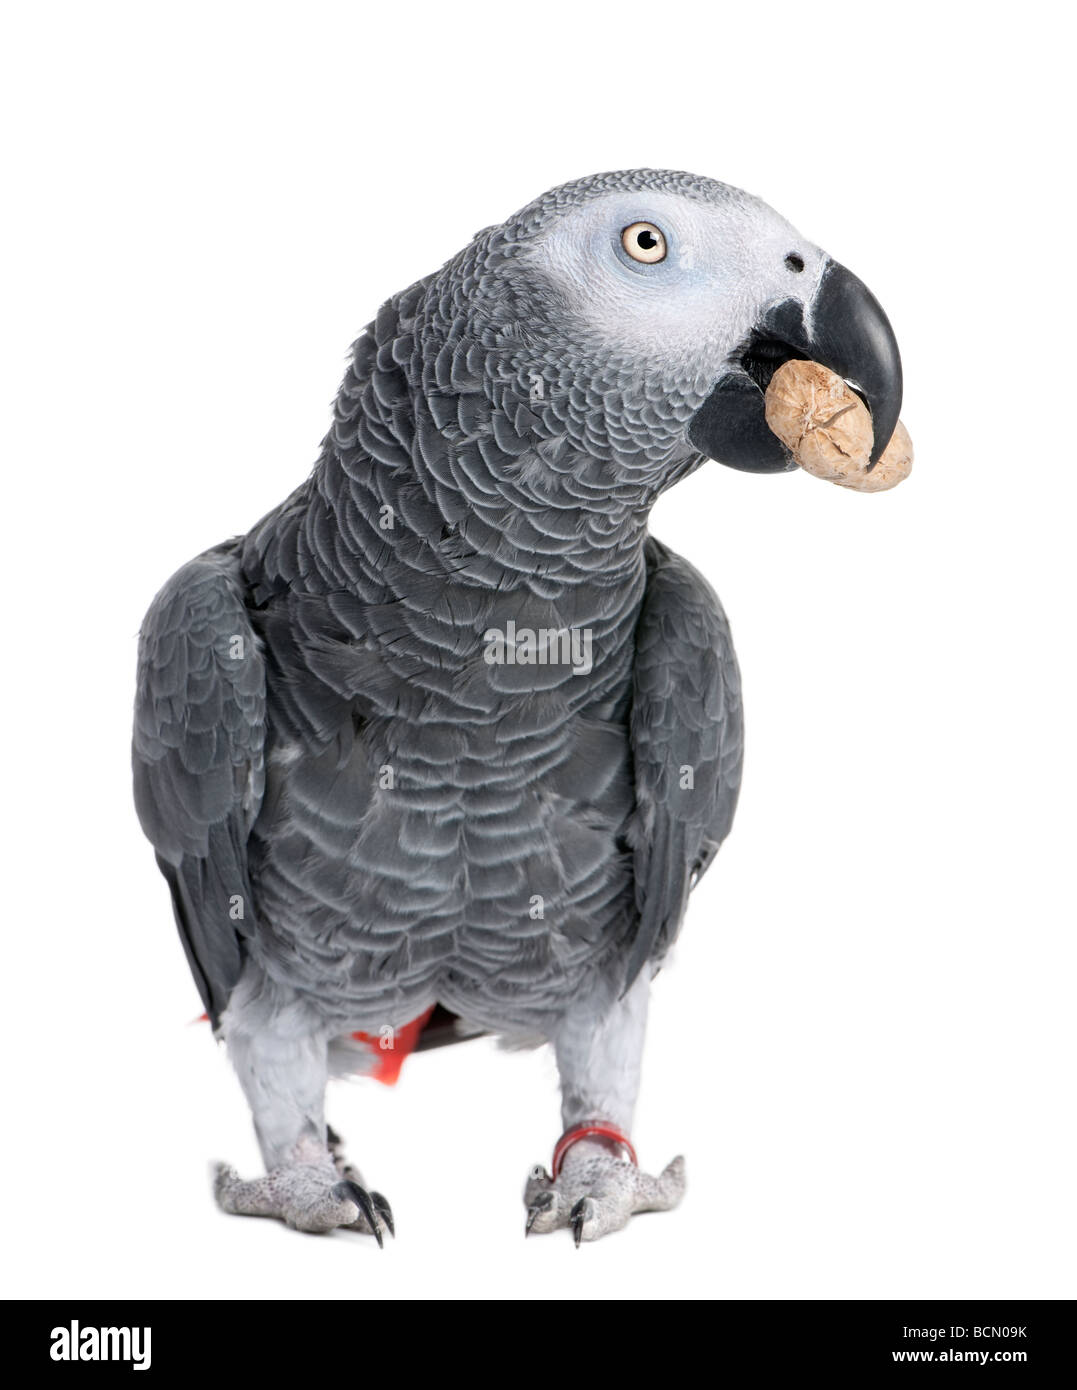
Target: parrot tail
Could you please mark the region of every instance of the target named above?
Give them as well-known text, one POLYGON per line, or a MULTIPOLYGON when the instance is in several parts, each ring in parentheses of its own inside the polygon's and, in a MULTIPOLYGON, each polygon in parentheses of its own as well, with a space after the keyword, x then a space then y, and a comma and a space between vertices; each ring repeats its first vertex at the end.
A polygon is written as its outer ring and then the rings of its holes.
POLYGON ((364 1075, 388 1085, 397 1083, 404 1062, 413 1051, 424 1051, 481 1036, 484 1031, 467 1024, 455 1014, 440 1005, 433 1005, 417 1018, 395 1029, 387 1026, 376 1034, 358 1031, 335 1038, 330 1044, 329 1055, 331 1075, 338 1077, 364 1075))

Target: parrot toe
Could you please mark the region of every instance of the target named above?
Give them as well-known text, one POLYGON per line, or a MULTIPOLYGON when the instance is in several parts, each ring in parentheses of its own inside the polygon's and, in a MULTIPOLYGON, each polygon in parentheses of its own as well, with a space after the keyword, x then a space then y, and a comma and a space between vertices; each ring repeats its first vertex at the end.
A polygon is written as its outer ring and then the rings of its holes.
POLYGON ((559 1193, 551 1190, 538 1193, 529 1203, 525 1229, 525 1235, 529 1235, 533 1232, 541 1234, 556 1229, 560 1223, 561 1198, 559 1193))
POLYGON ((640 1171, 634 1164, 610 1153, 607 1148, 581 1142, 568 1153, 556 1180, 541 1167, 533 1168, 526 1184, 524 1198, 527 1211, 525 1234, 541 1234, 568 1227, 576 1247, 623 1228, 632 1215, 644 1212, 670 1210, 679 1204, 685 1192, 684 1158, 676 1157, 658 1177, 640 1171))
POLYGON ((235 1169, 225 1164, 218 1165, 214 1178, 214 1192, 219 1208, 230 1214, 272 1217, 299 1231, 321 1234, 340 1227, 373 1234, 379 1246, 383 1244, 383 1228, 393 1232, 392 1214, 388 1204, 380 1194, 371 1194, 351 1178, 341 1178, 337 1169, 328 1159, 323 1163, 298 1162, 276 1167, 261 1178, 242 1180, 235 1169))
POLYGON ((589 1225, 593 1228, 596 1222, 597 1213, 594 1198, 585 1197, 578 1200, 571 1209, 570 1220, 574 1242, 577 1248, 581 1243, 585 1228, 589 1225))
POLYGON ((332 1188, 332 1195, 342 1203, 353 1202, 359 1211, 356 1218, 345 1223, 350 1229, 359 1229, 362 1223, 374 1236, 380 1249, 383 1245, 383 1239, 380 1218, 369 1193, 356 1182, 350 1179, 343 1179, 332 1188))
POLYGON ((391 1207, 387 1199, 379 1192, 366 1190, 366 1186, 359 1170, 347 1158, 344 1151, 344 1140, 329 1126, 327 1130, 327 1147, 339 1177, 343 1180, 342 1186, 350 1185, 362 1193, 367 1202, 359 1204, 360 1210, 357 1219, 348 1225, 348 1229, 374 1235, 380 1247, 383 1243, 382 1228, 395 1238, 395 1223, 391 1207))
POLYGON ((391 1235, 395 1238, 395 1222, 390 1205, 385 1197, 380 1192, 372 1191, 369 1195, 375 1211, 380 1219, 391 1235))

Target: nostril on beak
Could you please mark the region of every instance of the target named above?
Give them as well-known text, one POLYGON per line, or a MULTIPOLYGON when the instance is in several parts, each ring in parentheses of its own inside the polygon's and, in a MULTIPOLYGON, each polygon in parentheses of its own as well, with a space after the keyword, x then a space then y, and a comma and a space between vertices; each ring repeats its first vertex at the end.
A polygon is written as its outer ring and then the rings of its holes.
POLYGON ((802 273, 805 267, 805 263, 802 257, 796 253, 789 253, 785 258, 785 264, 788 269, 796 273, 802 273))

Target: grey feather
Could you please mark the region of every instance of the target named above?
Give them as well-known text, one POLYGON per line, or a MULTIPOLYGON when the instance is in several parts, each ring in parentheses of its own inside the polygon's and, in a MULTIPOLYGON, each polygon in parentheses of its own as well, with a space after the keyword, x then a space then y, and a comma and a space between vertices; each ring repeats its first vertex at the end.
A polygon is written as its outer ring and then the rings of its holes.
POLYGON ((678 932, 689 889, 709 866, 732 825, 741 780, 743 736, 740 678, 725 612, 707 582, 686 562, 653 540, 648 541, 649 581, 637 635, 631 727, 637 810, 630 837, 635 850, 635 881, 639 923, 626 970, 626 986, 648 960, 660 960, 678 932))
POLYGON ((265 667, 246 609, 235 543, 208 552, 179 571, 160 592, 146 616, 140 634, 133 757, 136 810, 171 890, 176 921, 203 1002, 215 1025, 238 979, 242 963, 242 941, 257 928, 247 862, 247 838, 260 809, 264 787, 265 667))
POLYGON ((330 1032, 405 1022, 435 1002, 499 1032, 553 1034, 573 1000, 614 997, 666 950, 679 924, 690 877, 706 868, 731 821, 741 769, 740 693, 728 629, 717 601, 694 571, 647 538, 647 514, 657 495, 700 464, 685 427, 707 392, 724 340, 697 361, 678 348, 663 356, 610 333, 541 257, 552 231, 604 198, 667 197, 714 217, 752 220, 754 199, 689 175, 635 171, 567 184, 481 234, 447 265, 387 302, 356 345, 312 476, 240 541, 197 559, 165 586, 143 625, 135 740, 138 812, 171 887, 181 932, 210 1015, 220 1016, 245 962, 302 998, 330 1032), (515 626, 592 633, 593 667, 487 663, 483 634, 515 626), (236 634, 249 637, 247 662, 228 664, 220 644, 236 634), (229 919, 225 902, 237 892, 248 904, 242 923, 229 919), (677 783, 682 765, 694 768, 690 796, 677 783))

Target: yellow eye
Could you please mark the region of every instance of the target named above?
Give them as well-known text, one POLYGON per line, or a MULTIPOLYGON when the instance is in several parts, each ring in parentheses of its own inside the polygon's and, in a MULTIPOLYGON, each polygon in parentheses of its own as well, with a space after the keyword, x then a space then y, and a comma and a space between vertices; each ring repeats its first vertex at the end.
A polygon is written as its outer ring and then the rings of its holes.
POLYGON ((662 261, 667 253, 666 240, 661 230, 653 223, 642 221, 631 224, 622 231, 622 244, 626 253, 636 261, 650 264, 662 261))

